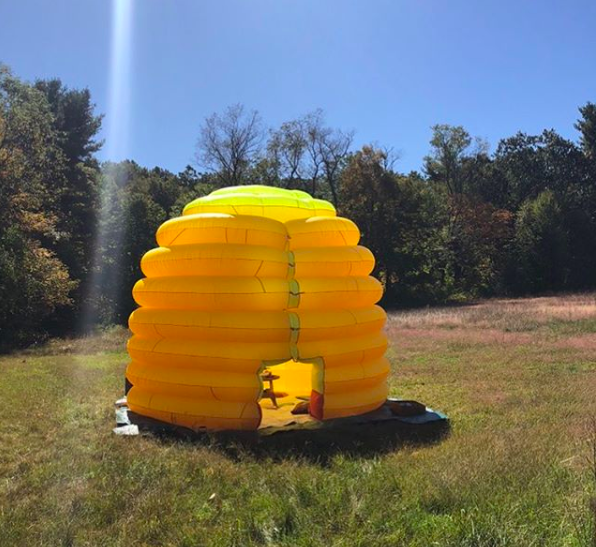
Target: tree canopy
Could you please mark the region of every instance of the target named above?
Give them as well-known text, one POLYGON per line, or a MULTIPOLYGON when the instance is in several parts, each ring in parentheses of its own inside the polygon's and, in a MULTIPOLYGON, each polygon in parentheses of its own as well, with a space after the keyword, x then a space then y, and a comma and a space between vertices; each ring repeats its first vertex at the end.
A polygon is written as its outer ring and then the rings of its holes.
POLYGON ((141 277, 140 258, 155 245, 155 231, 163 221, 179 214, 187 202, 223 186, 259 183, 305 190, 314 196, 332 201, 340 214, 353 219, 361 229, 363 242, 376 256, 375 274, 385 283, 385 306, 409 306, 470 299, 482 296, 530 294, 596 288, 596 104, 589 102, 579 108, 577 143, 549 128, 534 136, 520 131, 497 142, 493 153, 482 139, 472 137, 462 126, 434 125, 421 172, 401 173, 387 149, 373 144, 354 149, 354 131, 328 126, 323 110, 316 110, 268 129, 259 113, 235 104, 221 113, 213 113, 199 125, 195 164, 176 174, 158 167, 147 169, 130 160, 100 164, 96 156, 102 145, 98 135, 102 121, 88 89, 70 89, 57 79, 23 82, 4 67, 0 68, 0 346, 4 349, 36 341, 51 333, 66 333, 100 324, 125 323, 134 306, 130 292, 135 281, 141 277))

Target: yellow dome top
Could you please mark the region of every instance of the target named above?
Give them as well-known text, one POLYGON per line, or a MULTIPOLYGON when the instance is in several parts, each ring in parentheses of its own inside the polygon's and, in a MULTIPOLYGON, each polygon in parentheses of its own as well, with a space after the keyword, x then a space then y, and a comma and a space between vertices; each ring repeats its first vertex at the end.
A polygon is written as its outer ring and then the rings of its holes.
POLYGON ((313 217, 336 217, 336 211, 333 205, 327 201, 313 198, 308 193, 298 190, 291 190, 261 185, 249 185, 224 188, 190 202, 184 209, 183 214, 188 215, 202 213, 223 213, 235 215, 258 216, 274 219, 284 223, 288 221, 313 217))

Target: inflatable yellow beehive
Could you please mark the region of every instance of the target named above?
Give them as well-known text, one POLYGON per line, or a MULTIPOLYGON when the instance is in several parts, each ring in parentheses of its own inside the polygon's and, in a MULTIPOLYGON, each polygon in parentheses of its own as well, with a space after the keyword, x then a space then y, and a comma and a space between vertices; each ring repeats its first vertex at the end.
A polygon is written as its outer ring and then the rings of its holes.
POLYGON ((378 408, 386 400, 389 365, 384 355, 388 343, 382 331, 387 316, 376 304, 382 296, 382 285, 369 275, 374 268, 374 257, 368 249, 358 245, 360 233, 353 221, 337 217, 332 205, 302 192, 262 186, 243 186, 218 190, 185 206, 183 216, 166 221, 157 232, 158 247, 145 254, 140 265, 146 277, 136 283, 132 294, 140 307, 131 314, 129 325, 134 335, 127 345, 131 360, 125 375, 132 386, 127 396, 130 410, 145 416, 195 429, 257 429, 295 406, 296 402, 307 401, 310 416, 322 420, 361 414, 378 408))

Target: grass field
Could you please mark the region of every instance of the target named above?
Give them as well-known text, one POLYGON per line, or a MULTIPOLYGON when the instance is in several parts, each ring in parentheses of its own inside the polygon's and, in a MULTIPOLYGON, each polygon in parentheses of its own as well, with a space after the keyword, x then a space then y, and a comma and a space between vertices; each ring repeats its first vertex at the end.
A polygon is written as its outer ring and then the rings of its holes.
POLYGON ((235 457, 208 443, 192 443, 144 436, 124 438, 113 435, 113 401, 121 395, 126 358, 124 348, 127 332, 116 329, 86 340, 56 341, 37 349, 0 358, 0 546, 248 546, 253 545, 294 546, 583 546, 594 545, 596 418, 596 295, 579 295, 518 300, 493 300, 469 306, 393 313, 386 328, 391 341, 392 395, 423 401, 451 416, 451 435, 437 443, 412 445, 377 454, 358 455, 338 454, 318 462, 293 453, 275 460, 245 452, 235 457))

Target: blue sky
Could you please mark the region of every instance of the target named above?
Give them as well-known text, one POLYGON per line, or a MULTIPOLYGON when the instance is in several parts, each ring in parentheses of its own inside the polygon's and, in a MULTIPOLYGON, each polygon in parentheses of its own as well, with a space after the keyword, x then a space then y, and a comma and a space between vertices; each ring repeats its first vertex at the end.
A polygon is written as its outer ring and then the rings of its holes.
MULTIPOLYGON (((194 0, 134 0, 128 146, 109 159, 128 157, 147 167, 158 165, 178 172, 191 161, 201 119, 238 101, 258 110, 271 127, 319 107, 325 110, 330 125, 356 131, 355 145, 373 141, 402 151, 397 168, 404 171, 419 168, 428 148, 431 124, 440 123, 461 124, 473 134, 487 139, 493 148, 499 139, 521 130, 532 134, 551 127, 570 138, 577 139, 573 124, 577 117, 577 107, 589 100, 596 102, 596 3, 592 0, 556 1, 464 0, 220 0, 213 2, 194 0)), ((99 112, 108 114, 112 0, 0 0, 0 60, 24 79, 59 77, 69 87, 89 87, 99 112)), ((107 146, 99 157, 106 160, 107 146)))

